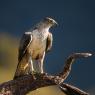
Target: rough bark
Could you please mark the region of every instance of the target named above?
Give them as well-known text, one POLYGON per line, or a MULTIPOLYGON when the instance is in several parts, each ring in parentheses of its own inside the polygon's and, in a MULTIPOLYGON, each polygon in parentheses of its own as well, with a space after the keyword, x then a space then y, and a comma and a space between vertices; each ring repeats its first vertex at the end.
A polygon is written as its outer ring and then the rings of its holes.
POLYGON ((38 88, 52 85, 58 85, 61 90, 68 95, 89 95, 89 94, 73 86, 63 83, 64 81, 68 76, 71 70, 72 63, 76 60, 75 59, 79 58, 83 58, 88 57, 92 55, 91 53, 75 53, 73 54, 67 58, 66 63, 65 61, 65 65, 62 71, 63 72, 61 72, 57 75, 54 76, 46 74, 35 74, 33 75, 31 74, 20 77, 14 80, 11 80, 7 82, 0 84, 0 95, 25 95, 31 91, 38 89, 38 88))

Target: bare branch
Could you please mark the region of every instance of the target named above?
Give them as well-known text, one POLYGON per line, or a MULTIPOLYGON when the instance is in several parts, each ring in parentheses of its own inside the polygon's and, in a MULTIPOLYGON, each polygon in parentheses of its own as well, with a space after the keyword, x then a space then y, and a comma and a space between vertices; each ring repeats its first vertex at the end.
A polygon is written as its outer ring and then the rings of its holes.
POLYGON ((72 92, 72 95, 90 95, 88 93, 84 92, 84 91, 79 89, 79 88, 73 86, 65 83, 61 83, 63 84, 60 84, 60 89, 64 92, 68 94, 66 95, 71 95, 72 92))
POLYGON ((90 53, 75 53, 71 55, 67 58, 67 59, 65 63, 65 65, 62 72, 60 73, 59 74, 60 77, 62 78, 61 83, 67 78, 71 70, 72 62, 73 64, 75 60, 81 58, 85 58, 93 55, 90 53))
POLYGON ((27 75, 17 78, 17 79, 6 82, 0 85, 0 95, 25 95, 29 92, 34 90, 38 88, 52 85, 57 85, 55 84, 61 85, 61 87, 60 85, 61 89, 66 89, 62 91, 65 93, 67 93, 67 95, 89 95, 87 94, 82 94, 82 91, 72 86, 66 84, 62 84, 62 83, 68 76, 71 70, 72 63, 76 60, 74 59, 88 57, 92 55, 91 53, 75 53, 70 56, 68 58, 65 63, 65 64, 64 68, 62 72, 55 76, 48 75, 44 74, 37 74, 31 75, 27 75), (73 93, 78 93, 76 94, 71 94, 73 93))

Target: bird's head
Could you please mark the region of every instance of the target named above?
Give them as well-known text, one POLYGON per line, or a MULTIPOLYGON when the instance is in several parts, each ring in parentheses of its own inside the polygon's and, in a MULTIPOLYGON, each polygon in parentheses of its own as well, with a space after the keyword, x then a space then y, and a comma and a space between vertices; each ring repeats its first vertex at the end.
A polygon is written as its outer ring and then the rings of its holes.
POLYGON ((43 20, 43 21, 46 25, 50 27, 58 25, 58 23, 53 19, 49 17, 45 17, 43 20))

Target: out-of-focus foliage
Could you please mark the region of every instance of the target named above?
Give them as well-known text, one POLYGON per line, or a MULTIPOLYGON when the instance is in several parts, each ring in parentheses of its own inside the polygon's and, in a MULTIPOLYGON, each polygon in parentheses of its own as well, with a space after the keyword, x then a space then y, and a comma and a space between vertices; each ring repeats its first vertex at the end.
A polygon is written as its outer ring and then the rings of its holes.
POLYGON ((11 79, 12 79, 14 73, 16 68, 17 62, 18 48, 18 39, 14 37, 9 35, 9 34, 0 33, 0 83, 5 82, 3 81, 7 81, 11 79))

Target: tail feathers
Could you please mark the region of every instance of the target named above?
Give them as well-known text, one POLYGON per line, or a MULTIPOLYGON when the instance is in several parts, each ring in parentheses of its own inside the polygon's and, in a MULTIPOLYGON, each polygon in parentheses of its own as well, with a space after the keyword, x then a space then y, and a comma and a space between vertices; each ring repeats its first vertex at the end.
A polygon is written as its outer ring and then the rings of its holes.
POLYGON ((28 71, 29 67, 29 64, 26 62, 19 62, 17 66, 17 68, 13 79, 15 79, 22 76, 27 74, 29 70, 28 71))

